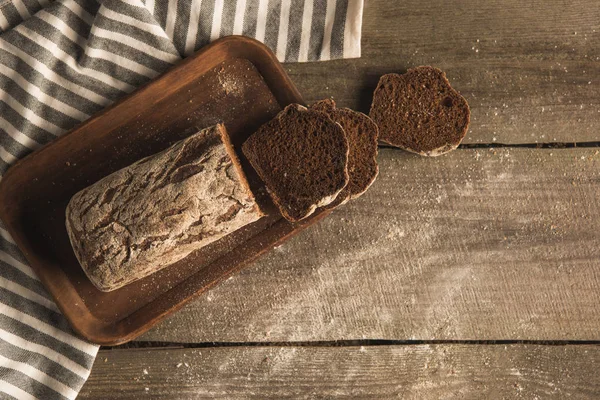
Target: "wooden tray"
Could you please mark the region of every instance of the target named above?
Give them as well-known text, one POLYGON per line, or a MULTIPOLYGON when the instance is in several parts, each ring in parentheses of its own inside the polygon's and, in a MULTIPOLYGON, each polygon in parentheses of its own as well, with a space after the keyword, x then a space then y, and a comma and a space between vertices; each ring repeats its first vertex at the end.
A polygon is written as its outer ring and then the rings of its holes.
POLYGON ((243 141, 261 125, 290 103, 302 103, 301 96, 270 50, 258 42, 244 37, 229 37, 213 43, 159 77, 40 150, 21 160, 7 172, 0 184, 0 216, 19 247, 76 331, 91 342, 108 345, 124 343, 141 334, 192 299, 224 279, 266 251, 327 214, 321 211, 301 224, 291 224, 284 220, 269 201, 260 181, 239 150, 243 141), (73 253, 64 225, 66 204, 75 193, 105 176, 146 156, 157 152, 200 128, 210 126, 219 121, 224 122, 241 157, 243 166, 258 200, 268 210, 268 216, 222 239, 155 274, 113 292, 105 293, 97 290, 85 276, 73 253))

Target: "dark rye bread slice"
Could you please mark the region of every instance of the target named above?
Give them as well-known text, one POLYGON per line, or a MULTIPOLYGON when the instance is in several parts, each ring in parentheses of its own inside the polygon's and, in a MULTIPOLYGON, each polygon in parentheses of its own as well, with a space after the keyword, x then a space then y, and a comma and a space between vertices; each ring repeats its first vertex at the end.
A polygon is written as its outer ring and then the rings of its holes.
POLYGON ((467 101, 455 90, 450 85, 443 71, 433 67, 425 66, 412 69, 403 75, 391 74, 382 76, 375 91, 370 116, 379 127, 380 141, 424 156, 437 156, 456 149, 466 134, 470 119, 470 111, 467 101))
POLYGON ((347 167, 349 147, 345 134, 341 126, 330 119, 326 114, 311 110, 296 104, 288 106, 272 120, 259 128, 242 146, 243 152, 266 185, 267 190, 285 218, 292 222, 296 222, 311 215, 317 208, 330 204, 349 182, 347 167))
POLYGON ((378 175, 377 155, 378 151, 378 128, 371 118, 362 113, 345 108, 336 108, 335 102, 331 99, 325 99, 314 104, 309 108, 326 114, 334 121, 341 125, 345 132, 349 147, 348 168, 349 180, 348 184, 336 198, 333 202, 326 206, 326 208, 334 208, 360 196, 367 191, 378 175))

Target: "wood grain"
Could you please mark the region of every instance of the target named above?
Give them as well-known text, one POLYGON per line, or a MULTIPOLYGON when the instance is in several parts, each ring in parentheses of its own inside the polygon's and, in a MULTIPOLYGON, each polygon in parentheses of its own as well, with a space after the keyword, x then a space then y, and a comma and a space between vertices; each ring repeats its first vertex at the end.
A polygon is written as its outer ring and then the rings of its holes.
POLYGON ((410 346, 343 347, 245 347, 227 348, 100 351, 91 375, 77 399, 211 399, 215 398, 238 399, 330 399, 334 398, 375 399, 401 398, 406 399, 591 399, 600 397, 600 380, 595 368, 600 362, 599 346, 484 345, 414 345, 410 346))
POLYGON ((332 95, 340 105, 368 112, 373 91, 380 76, 389 72, 403 72, 418 65, 434 65, 446 71, 451 84, 466 97, 472 108, 472 124, 464 143, 533 143, 598 141, 600 137, 600 49, 600 8, 596 2, 576 0, 567 3, 541 0, 525 2, 517 0, 488 1, 468 0, 396 1, 370 0, 365 3, 362 44, 362 58, 321 63, 289 64, 285 67, 308 103, 332 95))
POLYGON ((380 176, 366 195, 336 210, 331 216, 261 258, 258 262, 224 282, 143 336, 142 340, 190 342, 232 341, 299 341, 353 339, 533 339, 556 340, 567 339, 600 340, 600 255, 598 201, 600 197, 600 155, 598 149, 460 149, 433 160, 390 149, 380 151, 380 176))

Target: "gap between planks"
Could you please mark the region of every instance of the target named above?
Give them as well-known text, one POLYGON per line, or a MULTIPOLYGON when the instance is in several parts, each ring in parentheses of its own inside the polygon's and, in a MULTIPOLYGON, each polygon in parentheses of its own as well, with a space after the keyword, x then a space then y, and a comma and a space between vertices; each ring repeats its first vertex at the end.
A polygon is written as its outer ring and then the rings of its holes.
MULTIPOLYGON (((559 142, 537 143, 524 143, 520 144, 500 143, 463 143, 459 145, 458 150, 475 149, 513 148, 534 149, 563 149, 586 148, 591 148, 600 147, 600 141, 590 141, 588 142, 559 142)), ((397 147, 387 144, 381 143, 377 146, 381 149, 403 150, 397 147)))
POLYGON ((188 343, 149 341, 135 341, 116 346, 102 346, 101 350, 161 349, 207 348, 240 347, 346 347, 369 346, 373 347, 380 346, 409 346, 432 345, 469 345, 473 346, 488 345, 496 346, 503 345, 528 345, 551 346, 577 346, 600 345, 600 340, 556 340, 552 341, 546 340, 397 340, 375 339, 364 339, 360 340, 295 341, 263 342, 214 342, 188 343))

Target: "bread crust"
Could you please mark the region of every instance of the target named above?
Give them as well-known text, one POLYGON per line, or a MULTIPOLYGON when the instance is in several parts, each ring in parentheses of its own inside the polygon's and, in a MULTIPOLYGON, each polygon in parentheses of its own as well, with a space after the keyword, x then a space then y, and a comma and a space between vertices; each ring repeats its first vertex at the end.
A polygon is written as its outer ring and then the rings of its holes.
POLYGON ((143 159, 104 178, 74 195, 66 208, 66 228, 76 256, 89 279, 100 291, 112 291, 157 271, 182 259, 195 250, 207 245, 244 226, 259 219, 263 214, 256 203, 229 142, 224 126, 219 125, 206 129, 178 142, 162 152, 143 159))
POLYGON ((374 93, 370 116, 378 126, 381 142, 424 156, 439 156, 457 148, 467 133, 470 120, 470 110, 466 99, 452 88, 444 72, 434 67, 426 66, 412 69, 404 74, 389 74, 382 76, 374 93))
POLYGON ((331 209, 357 198, 368 190, 376 179, 379 169, 377 161, 378 149, 378 127, 371 118, 364 114, 347 108, 337 108, 335 102, 331 99, 325 99, 314 104, 309 108, 324 113, 343 128, 349 144, 348 171, 349 175, 349 182, 336 199, 325 207, 331 209))

